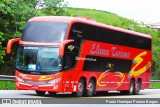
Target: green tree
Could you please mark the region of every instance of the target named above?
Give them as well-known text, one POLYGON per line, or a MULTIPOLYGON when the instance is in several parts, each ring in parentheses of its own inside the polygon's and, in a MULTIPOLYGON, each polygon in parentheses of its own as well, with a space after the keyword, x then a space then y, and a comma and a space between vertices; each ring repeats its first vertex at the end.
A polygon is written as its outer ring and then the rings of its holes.
POLYGON ((51 15, 51 16, 55 15, 66 16, 70 15, 69 12, 66 11, 66 8, 68 4, 67 2, 64 2, 64 0, 39 0, 37 7, 41 8, 42 7, 43 7, 40 11, 41 14, 44 15, 51 15))
POLYGON ((13 74, 15 66, 15 57, 16 50, 18 45, 13 46, 13 50, 11 55, 6 55, 5 50, 6 52, 6 47, 8 40, 13 38, 20 37, 24 26, 28 19, 35 16, 43 15, 38 8, 40 7, 44 7, 44 8, 40 10, 46 12, 45 16, 46 15, 63 15, 66 13, 64 7, 67 5, 61 0, 1 0, 0 5, 0 74, 11 74, 10 71, 13 74))
MULTIPOLYGON (((24 25, 28 19, 32 17, 37 15, 37 12, 34 5, 31 3, 27 1, 23 0, 1 0, 0 5, 0 70, 2 75, 2 70, 6 72, 3 72, 4 74, 11 69, 13 70, 14 67, 13 66, 15 62, 14 57, 15 59, 15 51, 13 51, 13 53, 7 57, 5 52, 7 43, 9 39, 14 38, 21 36, 21 33, 24 25)), ((7 73, 8 74, 9 72, 7 73)))

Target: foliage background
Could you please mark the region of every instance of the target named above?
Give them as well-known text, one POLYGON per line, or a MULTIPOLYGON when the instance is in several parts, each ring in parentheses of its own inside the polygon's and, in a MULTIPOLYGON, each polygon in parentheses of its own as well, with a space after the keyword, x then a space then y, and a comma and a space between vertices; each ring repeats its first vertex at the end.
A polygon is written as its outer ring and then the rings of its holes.
POLYGON ((0 5, 0 74, 10 75, 14 75, 16 53, 16 51, 18 44, 13 45, 12 54, 10 55, 6 55, 5 51, 8 40, 12 38, 20 37, 24 26, 28 19, 32 18, 31 17, 48 15, 46 16, 53 15, 51 16, 58 15, 73 16, 77 15, 82 16, 88 16, 94 19, 98 22, 119 27, 126 29, 135 31, 151 35, 153 39, 152 43, 153 55, 153 67, 152 65, 153 71, 153 77, 155 74, 155 76, 160 78, 160 45, 160 32, 149 28, 145 23, 141 22, 140 23, 133 20, 129 19, 119 16, 116 14, 104 11, 96 10, 85 9, 73 8, 69 8, 67 7, 67 3, 62 0, 10 0, 1 0, 0 5))
POLYGON ((16 51, 18 44, 15 44, 13 47, 11 55, 6 55, 5 51, 8 40, 12 38, 20 37, 24 26, 28 19, 32 18, 32 17, 44 15, 45 12, 45 15, 68 15, 66 11, 65 12, 66 3, 61 2, 64 0, 61 0, 20 0, 1 0, 0 5, 0 74, 7 75, 14 75, 16 53, 16 51), (42 9, 38 9, 42 7, 44 7, 43 6, 48 8, 42 9))

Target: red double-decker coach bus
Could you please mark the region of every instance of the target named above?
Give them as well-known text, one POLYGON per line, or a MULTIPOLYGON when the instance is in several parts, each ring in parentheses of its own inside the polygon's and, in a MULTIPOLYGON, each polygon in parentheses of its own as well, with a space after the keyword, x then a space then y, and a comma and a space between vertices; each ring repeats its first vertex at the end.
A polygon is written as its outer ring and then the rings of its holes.
POLYGON ((152 57, 151 44, 151 36, 115 27, 98 23, 93 21, 88 20, 81 18, 58 16, 44 16, 40 17, 36 17, 29 19, 25 26, 21 37, 9 40, 7 47, 7 52, 9 55, 13 43, 18 42, 19 46, 17 52, 16 67, 15 74, 16 88, 19 90, 35 90, 38 95, 43 95, 47 92, 53 95, 59 92, 72 92, 75 96, 79 97, 84 96, 91 96, 99 92, 103 93, 107 93, 109 91, 119 91, 123 93, 131 95, 134 94, 138 94, 139 91, 144 89, 149 88, 151 72, 152 57))

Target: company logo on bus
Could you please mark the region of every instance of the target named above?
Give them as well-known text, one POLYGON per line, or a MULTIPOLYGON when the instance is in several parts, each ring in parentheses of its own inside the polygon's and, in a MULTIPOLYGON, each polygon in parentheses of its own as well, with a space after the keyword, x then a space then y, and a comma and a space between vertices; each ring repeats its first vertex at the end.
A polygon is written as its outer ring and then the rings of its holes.
POLYGON ((90 51, 91 54, 94 54, 106 56, 112 55, 112 57, 115 57, 129 59, 130 57, 130 52, 128 52, 117 50, 117 47, 115 46, 111 47, 111 49, 107 49, 101 48, 101 46, 96 44, 92 44, 92 47, 90 51))
POLYGON ((125 78, 125 75, 123 73, 119 72, 115 72, 114 74, 110 72, 106 71, 107 72, 102 73, 97 80, 97 85, 103 87, 110 85, 110 83, 115 83, 114 88, 115 89, 119 87, 119 85, 120 87, 123 82, 125 78), (103 82, 104 78, 106 80, 104 81, 108 80, 106 81, 111 81, 108 79, 113 79, 114 78, 118 78, 118 80, 113 82, 112 81, 108 83, 108 82, 103 82))
POLYGON ((145 51, 136 56, 133 60, 133 62, 135 65, 131 70, 129 74, 129 78, 131 76, 137 76, 143 73, 151 67, 151 63, 149 60, 146 65, 141 68, 142 69, 134 70, 141 64, 143 64, 141 63, 145 60, 141 57, 144 56, 148 55, 147 54, 147 52, 145 51))

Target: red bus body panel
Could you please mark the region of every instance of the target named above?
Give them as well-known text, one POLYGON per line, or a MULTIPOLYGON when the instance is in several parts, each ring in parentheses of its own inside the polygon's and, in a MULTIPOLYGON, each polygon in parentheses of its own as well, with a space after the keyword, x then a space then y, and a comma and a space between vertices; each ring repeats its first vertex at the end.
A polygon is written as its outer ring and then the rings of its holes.
MULTIPOLYGON (((85 58, 87 54, 88 55, 92 55, 90 51, 95 51, 97 50, 92 47, 94 43, 95 44, 101 46, 99 47, 109 53, 105 54, 107 55, 99 54, 94 54, 94 56, 106 57, 111 58, 117 58, 131 60, 137 63, 132 63, 131 71, 128 73, 122 73, 121 71, 113 72, 101 72, 83 71, 82 67, 83 69, 84 60, 78 60, 75 67, 72 69, 64 71, 62 71, 56 74, 48 75, 32 75, 20 73, 17 69, 15 75, 20 78, 26 81, 26 83, 21 82, 17 79, 15 79, 17 89, 21 90, 36 90, 43 91, 64 92, 73 92, 77 91, 78 87, 78 82, 81 78, 85 78, 88 85, 89 80, 94 77, 95 79, 96 77, 96 91, 102 91, 119 90, 117 91, 124 90, 128 90, 130 85, 130 80, 133 78, 136 82, 139 78, 142 80, 142 84, 141 89, 144 89, 149 88, 151 72, 152 54, 152 52, 148 50, 145 50, 133 48, 122 46, 111 44, 98 42, 90 41, 85 40, 81 45, 80 53, 78 57, 81 58, 85 58), (61 78, 61 79, 58 83, 54 84, 48 84, 49 81, 56 79, 57 78, 61 78), (118 52, 124 52, 129 53, 129 57, 123 57, 119 55, 118 56, 118 52), (113 49, 114 46, 114 51, 113 49)), ((70 42, 73 42, 73 40, 68 40, 69 35, 71 27, 72 24, 76 22, 80 22, 105 28, 114 30, 131 34, 147 38, 152 38, 148 35, 139 33, 111 26, 102 24, 96 22, 90 21, 80 18, 63 17, 57 16, 58 17, 52 16, 48 17, 36 17, 29 20, 29 22, 34 21, 32 22, 36 21, 59 22, 67 22, 70 24, 66 36, 66 42, 58 43, 40 43, 21 41, 18 43, 21 45, 38 45, 49 46, 47 45, 54 46, 60 46, 60 56, 63 56, 64 52, 64 45, 70 42)))

